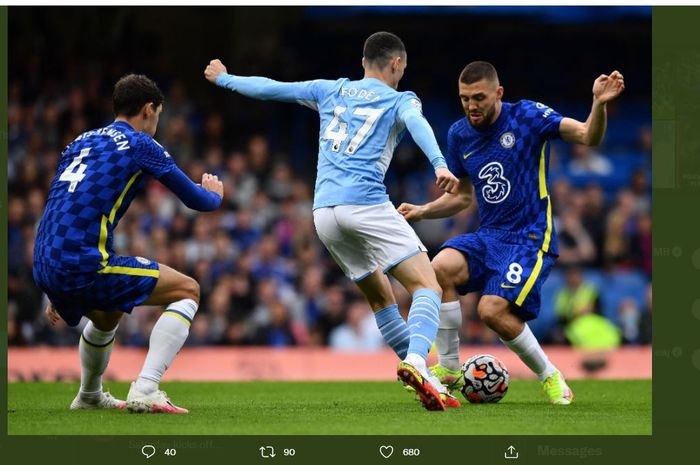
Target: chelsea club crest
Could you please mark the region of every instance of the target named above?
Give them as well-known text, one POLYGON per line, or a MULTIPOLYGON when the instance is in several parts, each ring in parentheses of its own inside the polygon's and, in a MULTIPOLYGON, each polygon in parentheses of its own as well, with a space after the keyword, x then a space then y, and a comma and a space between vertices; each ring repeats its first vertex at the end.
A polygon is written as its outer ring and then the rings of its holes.
POLYGON ((507 132, 503 134, 502 134, 500 138, 500 143, 504 148, 509 149, 513 147, 515 143, 515 137, 513 133, 511 132, 507 132))

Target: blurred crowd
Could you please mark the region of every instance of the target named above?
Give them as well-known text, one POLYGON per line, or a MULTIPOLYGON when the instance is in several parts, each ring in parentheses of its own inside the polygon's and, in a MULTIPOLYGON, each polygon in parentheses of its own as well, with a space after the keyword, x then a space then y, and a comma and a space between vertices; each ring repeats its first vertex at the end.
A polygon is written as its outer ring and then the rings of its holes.
MULTIPOLYGON (((312 207, 314 160, 303 171, 293 169, 288 152, 272 150, 269 135, 246 133, 242 144, 230 144, 226 132, 235 131, 220 113, 200 109, 182 82, 173 81, 163 88, 167 98, 156 138, 194 181, 205 172, 217 174, 224 182, 224 205, 214 213, 200 214, 188 209, 156 180, 150 180, 144 192, 136 198, 115 232, 114 245, 119 254, 149 257, 194 277, 201 285, 201 307, 191 329, 187 345, 329 346, 339 350, 375 350, 384 346, 368 305, 350 280, 346 279, 318 240, 313 226, 312 207)), ((607 274, 630 273, 641 275, 650 295, 652 255, 650 169, 651 132, 649 127, 638 127, 637 145, 628 149, 635 159, 622 168, 602 149, 554 144, 551 159, 553 210, 561 251, 557 266, 568 278, 552 296, 557 320, 540 334, 549 342, 574 343, 565 328, 581 314, 600 314, 596 286, 583 280, 581 269, 607 274)), ((75 345, 81 328, 49 327, 42 311, 47 301, 32 280, 32 254, 36 229, 62 149, 81 132, 111 123, 111 76, 92 73, 72 82, 10 80, 9 89, 9 193, 8 216, 9 282, 9 344, 14 345, 75 345)), ((400 144, 387 180, 393 202, 424 202, 441 195, 433 183, 428 163, 412 143, 400 144)), ((640 305, 632 298, 619 307, 619 318, 607 316, 613 328, 625 343, 649 343, 651 299, 640 305)), ((414 226, 432 254, 446 238, 478 228, 477 208, 473 206, 453 218, 423 222, 414 226)), ((150 331, 161 310, 142 306, 121 322, 117 338, 122 345, 147 346, 150 331)), ((479 322, 474 307, 476 295, 464 298, 466 313, 462 334, 464 343, 496 342, 496 337, 479 322)), ((400 287, 394 286, 402 313, 409 309, 410 298, 400 287)))

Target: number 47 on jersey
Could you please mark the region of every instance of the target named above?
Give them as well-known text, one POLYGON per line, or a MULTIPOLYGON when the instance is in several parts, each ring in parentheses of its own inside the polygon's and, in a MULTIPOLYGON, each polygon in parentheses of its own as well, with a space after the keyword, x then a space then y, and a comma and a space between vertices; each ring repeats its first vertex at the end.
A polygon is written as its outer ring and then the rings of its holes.
MULTIPOLYGON (((353 111, 353 115, 364 118, 364 122, 357 132, 351 139, 344 151, 345 154, 350 155, 356 152, 375 123, 383 113, 384 109, 380 108, 358 107, 353 111)), ((330 149, 334 152, 339 152, 341 145, 350 136, 347 131, 348 123, 342 120, 341 116, 348 108, 341 106, 336 106, 334 110, 334 118, 330 121, 323 134, 323 139, 334 141, 330 149)))

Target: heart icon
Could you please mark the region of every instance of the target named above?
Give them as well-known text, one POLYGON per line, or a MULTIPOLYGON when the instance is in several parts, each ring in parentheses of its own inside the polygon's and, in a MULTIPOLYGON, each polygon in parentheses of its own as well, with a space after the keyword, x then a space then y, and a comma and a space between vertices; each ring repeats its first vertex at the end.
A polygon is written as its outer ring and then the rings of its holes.
POLYGON ((386 446, 382 445, 379 449, 380 454, 386 459, 387 459, 392 455, 394 450, 392 445, 388 445, 390 446, 386 446))

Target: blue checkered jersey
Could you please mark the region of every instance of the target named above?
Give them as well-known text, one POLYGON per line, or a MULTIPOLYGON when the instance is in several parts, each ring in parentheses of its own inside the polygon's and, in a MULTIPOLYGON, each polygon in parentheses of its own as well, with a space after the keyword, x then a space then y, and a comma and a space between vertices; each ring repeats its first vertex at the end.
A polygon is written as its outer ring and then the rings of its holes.
POLYGON ((114 254, 112 247, 113 231, 135 196, 143 187, 149 175, 158 178, 172 171, 176 166, 169 154, 148 134, 136 131, 126 122, 115 122, 106 127, 84 133, 67 146, 61 155, 56 175, 51 185, 44 213, 39 224, 34 253, 35 262, 50 266, 57 270, 78 273, 95 272, 106 266, 108 257, 114 254))
POLYGON ((509 242, 536 245, 544 251, 557 256, 558 248, 553 224, 548 182, 549 140, 559 137, 560 114, 543 104, 525 100, 514 103, 503 102, 501 112, 496 121, 484 131, 474 129, 465 117, 452 125, 448 134, 447 165, 457 178, 469 177, 474 186, 479 208, 481 230, 487 230, 509 242))
POLYGON ((384 203, 389 200, 384 183, 384 178, 395 149, 408 128, 417 144, 424 152, 435 168, 446 164, 428 123, 424 120, 420 101, 412 91, 399 92, 376 78, 325 80, 285 83, 259 77, 246 77, 223 74, 217 77, 217 84, 253 98, 293 102, 307 106, 319 112, 320 120, 319 147, 313 209, 341 205, 371 205, 384 203))

